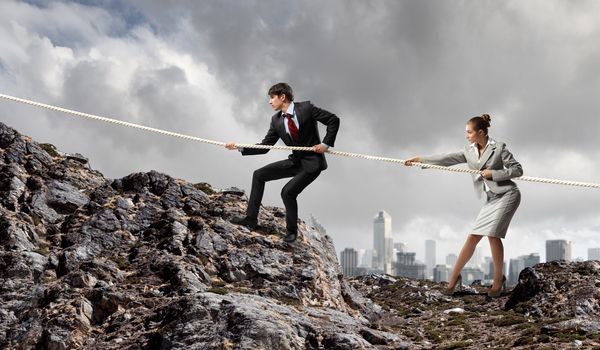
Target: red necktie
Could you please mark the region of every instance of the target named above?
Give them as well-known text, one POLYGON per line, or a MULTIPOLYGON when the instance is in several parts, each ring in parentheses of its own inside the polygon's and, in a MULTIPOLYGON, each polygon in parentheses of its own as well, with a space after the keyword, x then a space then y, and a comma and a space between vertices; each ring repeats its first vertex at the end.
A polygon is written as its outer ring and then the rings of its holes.
POLYGON ((286 113, 284 114, 287 118, 288 127, 289 131, 292 141, 296 142, 297 140, 298 129, 297 128, 293 120, 292 119, 292 115, 286 113))

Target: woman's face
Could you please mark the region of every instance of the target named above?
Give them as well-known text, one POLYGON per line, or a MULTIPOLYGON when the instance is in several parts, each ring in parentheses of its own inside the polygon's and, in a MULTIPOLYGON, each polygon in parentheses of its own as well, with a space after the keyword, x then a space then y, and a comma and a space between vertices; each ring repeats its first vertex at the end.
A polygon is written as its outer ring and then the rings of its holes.
POLYGON ((467 123, 466 126, 466 138, 469 143, 482 143, 478 141, 484 141, 486 136, 483 130, 475 130, 472 124, 473 123, 467 123))

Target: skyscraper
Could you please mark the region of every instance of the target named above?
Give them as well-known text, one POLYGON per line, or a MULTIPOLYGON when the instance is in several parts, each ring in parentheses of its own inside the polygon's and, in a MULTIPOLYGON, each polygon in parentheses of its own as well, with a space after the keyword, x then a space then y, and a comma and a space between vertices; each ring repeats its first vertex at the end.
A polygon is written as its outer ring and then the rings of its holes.
POLYGON ((562 260, 571 261, 571 242, 564 240, 546 240, 546 261, 548 262, 558 260, 562 260))
POLYGON ((455 265, 457 259, 457 255, 455 254, 448 254, 446 258, 446 265, 448 265, 452 267, 455 265))
POLYGON ((540 257, 538 253, 530 253, 532 254, 520 256, 519 258, 523 259, 525 268, 528 267, 532 267, 537 264, 541 262, 540 257))
POLYGON ((515 259, 510 259, 509 262, 509 271, 507 285, 512 286, 516 285, 518 282, 518 277, 521 271, 525 268, 523 259, 517 258, 515 259))
POLYGON ((397 253, 398 252, 405 252, 407 248, 407 244, 403 242, 395 242, 393 246, 397 253))
POLYGON ((360 261, 359 266, 371 268, 372 267, 373 257, 373 249, 365 249, 360 261))
POLYGON ((397 260, 396 261, 397 255, 397 253, 401 252, 405 252, 407 247, 406 243, 402 242, 395 242, 393 245, 393 254, 392 259, 393 257, 393 262, 394 264, 397 260))
POLYGON ((436 265, 433 270, 433 280, 436 282, 448 282, 451 272, 451 268, 447 265, 436 265))
POLYGON ((490 271, 490 266, 492 266, 493 262, 492 263, 492 258, 488 256, 486 256, 485 258, 484 256, 484 261, 482 267, 486 275, 487 276, 491 274, 490 271))
POLYGON ((421 263, 416 262, 415 257, 417 253, 411 252, 398 252, 397 255, 397 260, 395 264, 395 275, 400 276, 416 279, 424 279, 427 277, 425 275, 426 265, 421 263))
POLYGON ((434 240, 426 240, 425 243, 425 263, 427 267, 426 277, 428 278, 433 277, 433 269, 436 265, 436 241, 434 240))
POLYGON ((476 246, 476 247, 473 254, 471 258, 467 263, 466 266, 469 267, 476 268, 480 268, 482 263, 482 259, 483 255, 481 246, 476 246))
POLYGON ((356 275, 356 268, 358 264, 358 259, 357 252, 352 248, 345 248, 340 254, 340 261, 342 268, 344 276, 348 277, 356 275))
POLYGON ((384 211, 380 211, 374 218, 373 264, 372 265, 373 269, 377 269, 390 274, 392 273, 391 266, 393 256, 392 225, 392 220, 390 215, 384 211))
POLYGON ((588 260, 600 260, 600 248, 588 248, 588 260))

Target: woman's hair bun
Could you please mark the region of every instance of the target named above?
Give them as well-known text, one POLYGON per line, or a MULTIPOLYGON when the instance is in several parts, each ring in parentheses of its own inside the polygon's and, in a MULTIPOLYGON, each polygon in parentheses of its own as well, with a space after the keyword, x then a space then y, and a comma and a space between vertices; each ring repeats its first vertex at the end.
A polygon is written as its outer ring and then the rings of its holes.
POLYGON ((481 117, 487 124, 488 128, 491 124, 491 118, 489 114, 482 114, 481 117))

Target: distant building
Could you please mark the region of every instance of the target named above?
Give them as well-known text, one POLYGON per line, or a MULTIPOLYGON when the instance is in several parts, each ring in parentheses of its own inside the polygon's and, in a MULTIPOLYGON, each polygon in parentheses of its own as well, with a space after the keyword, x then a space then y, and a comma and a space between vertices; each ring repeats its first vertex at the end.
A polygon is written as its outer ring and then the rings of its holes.
POLYGON ((455 254, 448 254, 446 258, 446 265, 453 266, 454 266, 457 260, 457 255, 455 254))
MULTIPOLYGON (((486 277, 487 280, 493 280, 494 276, 494 266, 493 261, 490 261, 488 264, 487 272, 486 277)), ((504 274, 507 275, 507 271, 504 267, 506 266, 504 264, 503 268, 504 274)))
MULTIPOLYGON (((494 266, 493 261, 490 261, 487 268, 488 272, 486 275, 486 280, 490 281, 493 280, 494 276, 494 266)), ((508 280, 510 272, 509 271, 508 266, 506 261, 504 261, 503 264, 502 269, 503 273, 507 278, 508 280)))
POLYGON ((402 242, 397 242, 393 244, 393 263, 396 263, 397 253, 401 252, 405 252, 407 251, 407 247, 406 243, 402 242))
POLYGON ((393 249, 392 230, 392 218, 386 211, 381 211, 374 217, 373 224, 374 235, 373 238, 373 254, 372 267, 373 269, 382 270, 386 273, 391 274, 392 272, 393 249))
POLYGON ((546 261, 548 262, 558 260, 562 260, 571 261, 571 248, 572 244, 570 241, 562 240, 546 240, 546 261))
POLYGON ((389 274, 393 274, 393 239, 393 237, 386 238, 385 252, 384 267, 384 271, 389 274))
POLYGON ((340 260, 344 276, 349 277, 357 275, 357 270, 358 262, 357 251, 352 248, 345 248, 341 253, 340 260))
POLYGON ((397 251, 395 252, 405 252, 407 247, 407 244, 403 242, 396 242, 398 243, 394 243, 393 247, 395 248, 393 249, 397 251))
POLYGON ((371 249, 365 249, 361 257, 359 266, 362 267, 366 267, 371 268, 371 266, 373 258, 373 250, 371 249))
POLYGON ((524 265, 526 269, 528 267, 532 267, 535 265, 540 263, 541 261, 540 257, 538 253, 531 253, 531 254, 520 256, 524 261, 524 265))
POLYGON ((600 260, 600 248, 588 248, 588 260, 600 260))
POLYGON ((486 275, 487 276, 491 274, 493 270, 493 266, 492 268, 492 271, 490 271, 490 267, 492 266, 493 262, 491 257, 487 256, 484 258, 483 266, 482 266, 484 271, 486 275))
POLYGON ((475 281, 484 281, 485 277, 484 271, 479 268, 467 267, 465 267, 461 272, 462 277, 463 281, 464 284, 468 285, 474 282, 475 281))
POLYGON ((517 284, 518 282, 518 277, 520 272, 525 268, 523 259, 515 258, 517 259, 510 259, 509 262, 509 273, 507 277, 508 280, 507 283, 509 286, 513 286, 517 284))
POLYGON ((433 270, 433 280, 436 282, 448 282, 450 277, 451 271, 451 267, 447 265, 436 265, 433 270))
POLYGON ((467 263, 466 266, 469 267, 475 268, 479 268, 481 267, 482 259, 482 251, 481 247, 477 246, 475 249, 473 254, 471 258, 467 263))
POLYGON ((415 257, 417 253, 411 252, 406 252, 402 253, 397 253, 397 260, 395 264, 395 275, 400 276, 416 279, 426 279, 426 265, 416 262, 415 257))
POLYGON ((433 269, 436 265, 436 241, 434 240, 426 240, 425 243, 425 263, 427 267, 426 276, 428 279, 433 277, 433 269))

